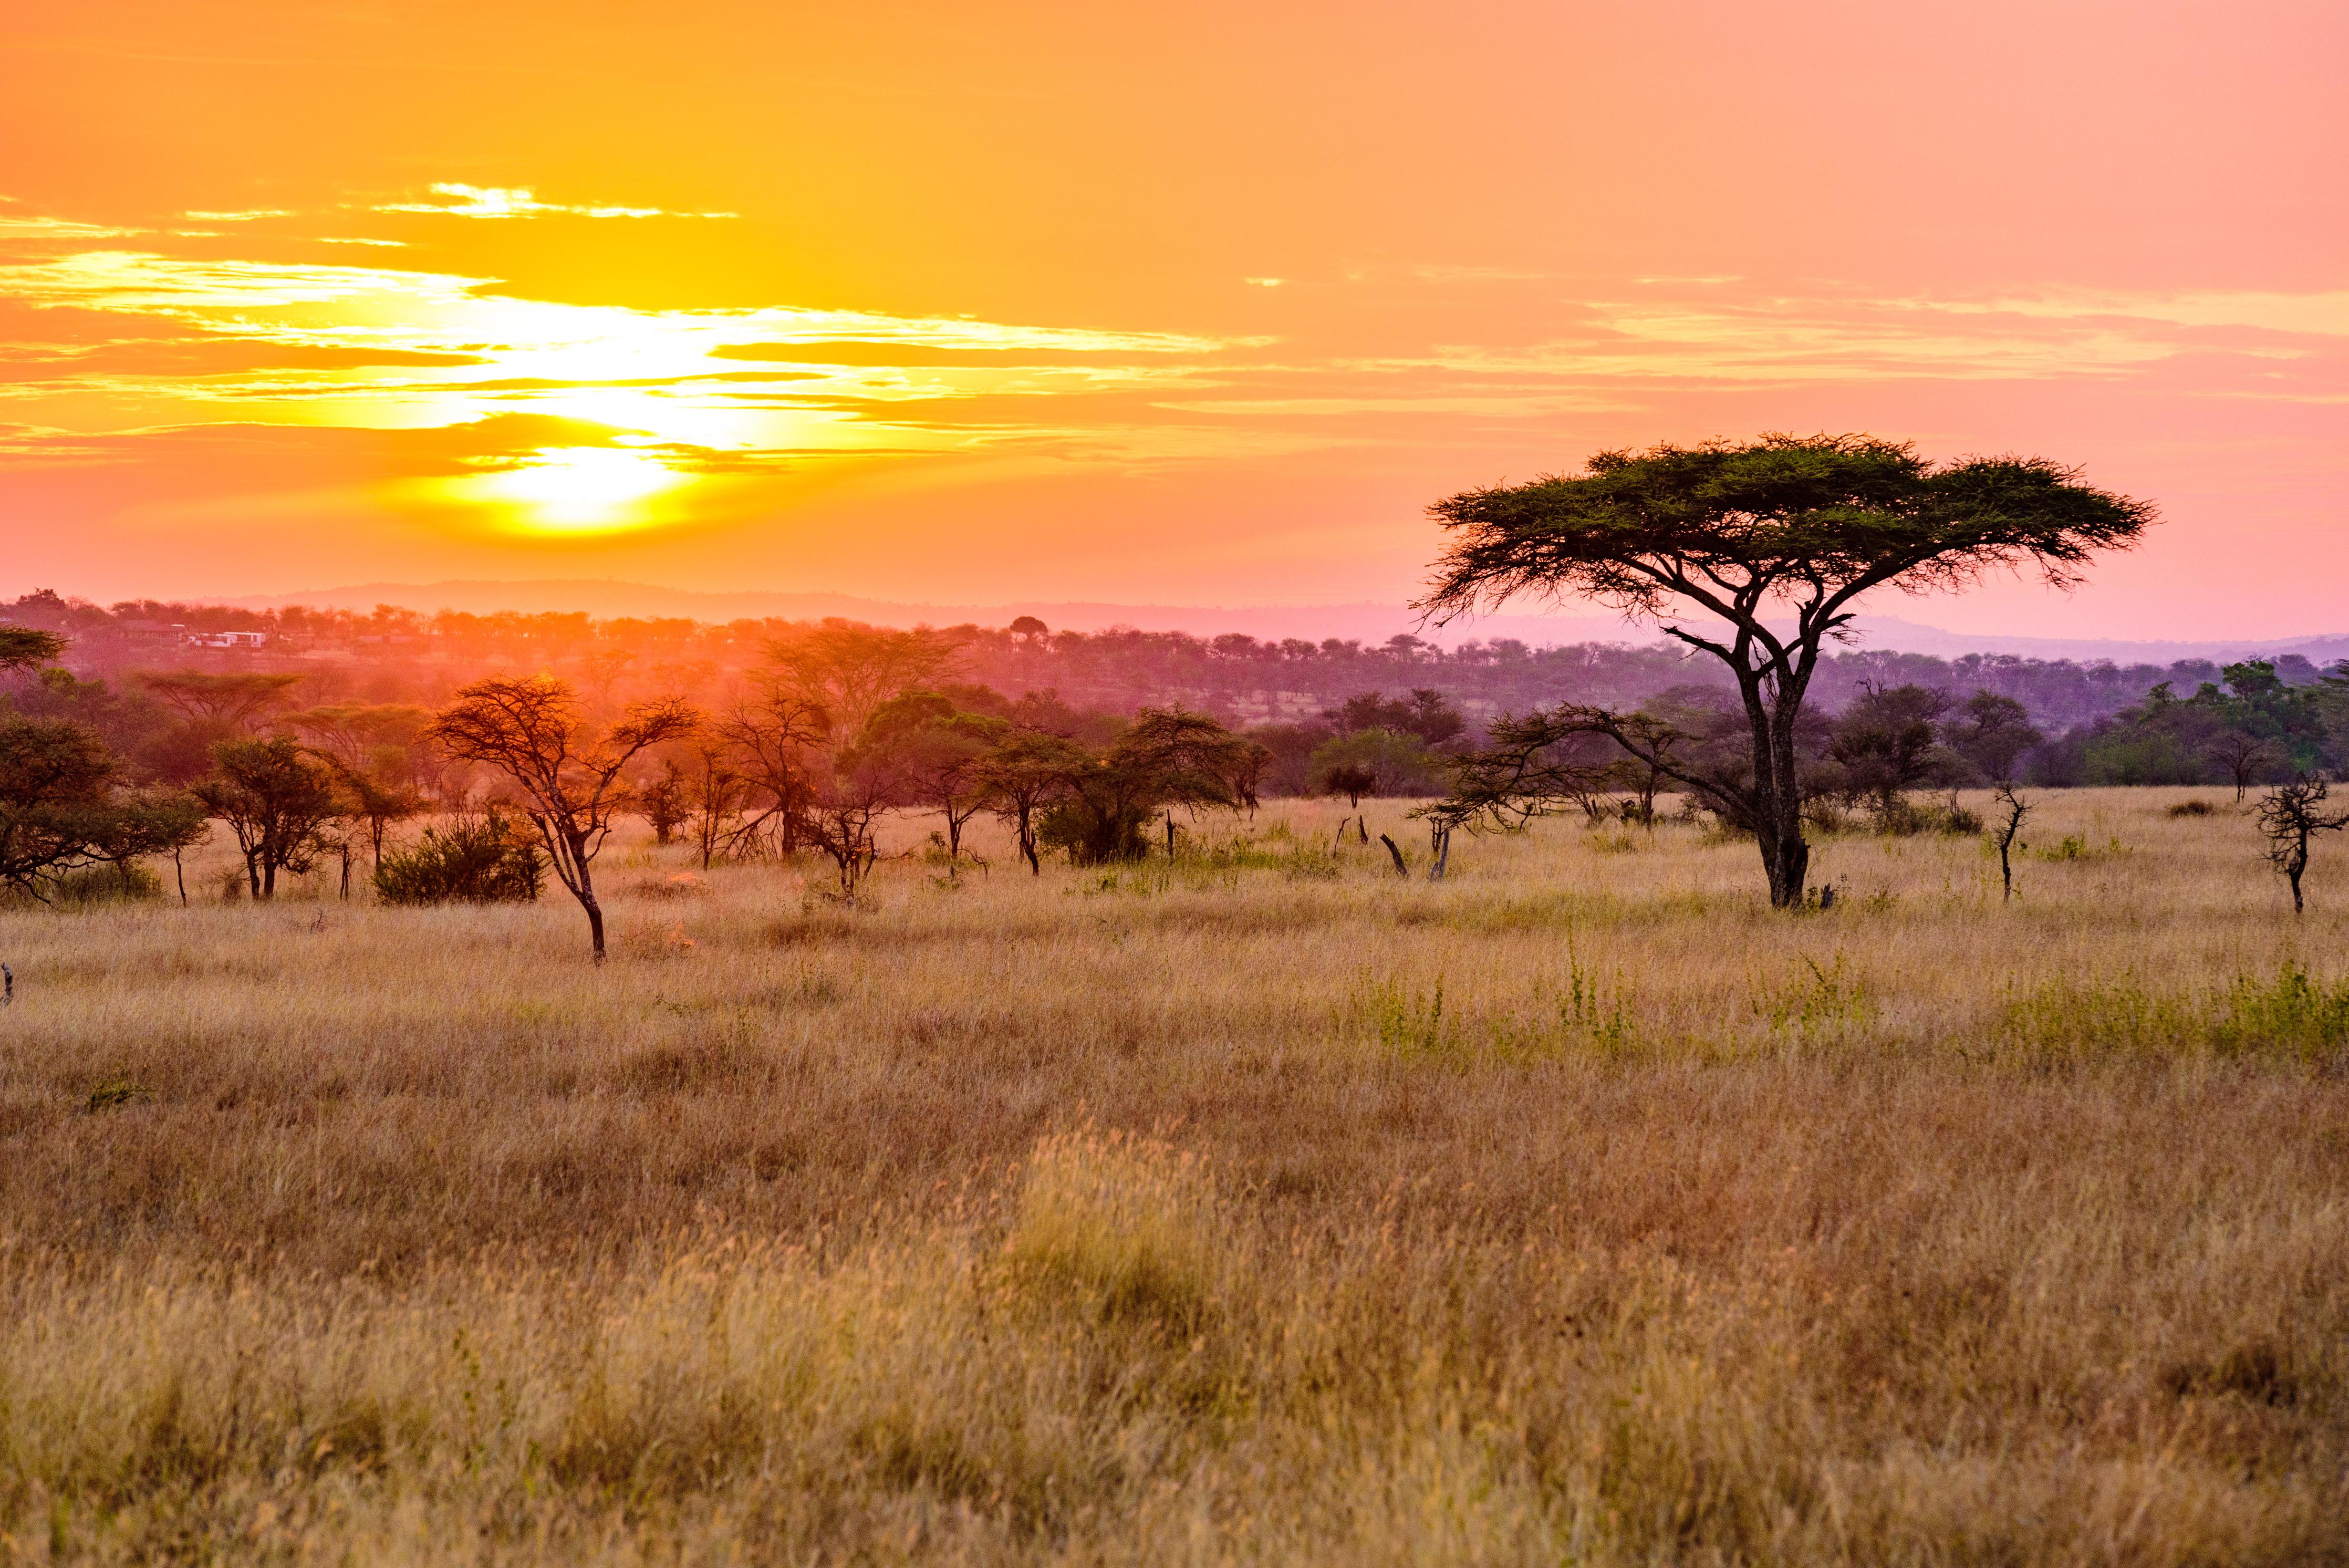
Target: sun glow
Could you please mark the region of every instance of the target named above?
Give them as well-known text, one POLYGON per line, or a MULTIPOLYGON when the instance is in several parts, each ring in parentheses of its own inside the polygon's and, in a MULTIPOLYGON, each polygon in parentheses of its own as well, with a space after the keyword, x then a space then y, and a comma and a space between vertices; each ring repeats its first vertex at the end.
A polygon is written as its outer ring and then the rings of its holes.
POLYGON ((555 534, 602 532, 641 526, 654 520, 646 514, 641 504, 685 483, 687 477, 648 453, 620 449, 585 447, 541 449, 527 464, 476 482, 479 490, 512 509, 514 525, 527 532, 555 534))

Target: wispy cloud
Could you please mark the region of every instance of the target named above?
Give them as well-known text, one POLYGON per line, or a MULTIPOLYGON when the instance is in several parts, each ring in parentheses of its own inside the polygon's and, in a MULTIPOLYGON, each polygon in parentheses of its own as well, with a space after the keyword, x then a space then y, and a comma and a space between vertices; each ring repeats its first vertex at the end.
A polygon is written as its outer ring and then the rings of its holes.
POLYGON ((678 212, 660 208, 557 202, 540 200, 532 187, 487 187, 442 182, 429 187, 432 199, 377 203, 367 210, 388 213, 417 213, 475 219, 503 220, 551 215, 615 219, 685 218, 731 219, 740 214, 725 212, 678 212))

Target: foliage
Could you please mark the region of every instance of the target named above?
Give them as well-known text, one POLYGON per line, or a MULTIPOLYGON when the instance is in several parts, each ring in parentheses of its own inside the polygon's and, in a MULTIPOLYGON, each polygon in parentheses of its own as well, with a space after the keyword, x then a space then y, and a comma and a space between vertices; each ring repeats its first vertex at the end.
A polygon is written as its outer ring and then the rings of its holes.
POLYGON ((1381 728, 1359 730, 1326 742, 1311 754, 1310 775, 1323 793, 1347 794, 1356 805, 1363 794, 1388 798, 1434 794, 1442 792, 1444 759, 1431 751, 1425 740, 1412 732, 1381 728))
POLYGON ((211 815, 228 822, 244 858, 249 889, 255 899, 273 898, 279 872, 305 873, 329 846, 326 829, 343 812, 334 772, 286 735, 264 739, 224 741, 213 746, 216 773, 192 785, 190 792, 211 815))
POLYGON ((72 722, 0 717, 0 885, 35 898, 45 897, 44 887, 65 873, 99 857, 104 813, 115 774, 115 763, 94 731, 72 722))
POLYGON ((2013 781, 2021 757, 2042 742, 2044 735, 2031 723, 2025 705, 2012 697, 1986 690, 1978 690, 1942 727, 1942 738, 1952 753, 1971 767, 1978 780, 1994 784, 2013 781))
POLYGON ((372 879, 380 900, 395 906, 426 906, 452 903, 535 902, 543 888, 546 862, 533 830, 494 805, 478 815, 462 816, 424 831, 416 846, 382 856, 372 879))
POLYGON ((28 626, 0 625, 0 671, 32 669, 52 663, 63 655, 68 640, 57 632, 28 626))
POLYGON ((1242 780, 1261 763, 1257 748, 1211 719, 1177 708, 1147 710, 1100 756, 1070 774, 1063 797, 1042 813, 1038 836, 1044 846, 1065 850, 1076 865, 1093 865, 1136 859, 1149 852, 1143 829, 1156 813, 1175 808, 1238 807, 1243 802, 1242 780))
POLYGON ((691 814, 688 779, 680 765, 674 757, 662 759, 658 771, 636 790, 636 809, 654 831, 657 845, 667 846, 691 814))
MULTIPOLYGON (((2079 483, 2075 472, 2039 459, 1978 459, 1934 468, 1907 445, 1861 436, 1798 438, 1773 435, 1743 446, 1724 442, 1596 454, 1584 473, 1463 493, 1429 509, 1453 535, 1423 607, 1446 618, 1519 596, 1577 596, 1658 618, 1665 634, 1723 661, 1737 682, 1753 736, 1754 776, 1746 783, 1684 777, 1755 829, 1774 905, 1799 905, 1807 865, 1795 736, 1823 643, 1849 623, 1857 597, 1882 585, 1915 590, 1961 587, 1995 568, 2033 564, 2051 583, 2072 583, 2095 550, 2129 545, 2154 519, 2152 507, 2079 483), (1794 610, 1791 632, 1764 613, 1794 610)), ((1611 737, 1637 757, 1641 748, 1617 727, 1611 737)))
POLYGON ((1019 853, 1030 864, 1032 875, 1041 875, 1039 834, 1039 816, 1065 796, 1077 775, 1090 766, 1090 758, 1073 740, 1034 729, 1016 729, 1000 737, 978 763, 974 781, 999 818, 1013 828, 1019 853))
POLYGON ((1896 829, 1909 791, 1949 775, 1948 754, 1938 744, 1936 725, 1950 704, 1948 697, 1937 690, 1913 685, 1869 689, 1834 721, 1827 754, 1841 767, 1841 794, 1848 801, 1869 801, 1882 826, 1896 829))
POLYGON ((466 686, 428 728, 427 738, 450 758, 492 767, 519 796, 518 805, 537 830, 559 878, 588 915, 593 955, 601 963, 605 952, 604 919, 593 885, 592 864, 630 797, 623 775, 637 754, 691 736, 703 722, 698 710, 679 697, 657 699, 632 705, 618 722, 600 731, 588 723, 574 688, 552 676, 526 679, 496 677, 466 686))
POLYGON ((889 750, 904 784, 904 803, 937 811, 944 816, 950 870, 961 859, 963 831, 972 817, 990 805, 989 774, 985 764, 994 747, 1012 728, 1008 719, 959 708, 954 697, 940 691, 915 691, 899 694, 874 711, 863 743, 889 750))

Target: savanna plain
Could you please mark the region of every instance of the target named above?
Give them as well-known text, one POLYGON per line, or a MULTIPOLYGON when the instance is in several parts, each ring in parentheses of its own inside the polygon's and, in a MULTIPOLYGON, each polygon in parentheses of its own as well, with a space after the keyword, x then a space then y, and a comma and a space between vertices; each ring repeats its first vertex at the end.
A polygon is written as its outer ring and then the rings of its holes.
POLYGON ((2138 789, 2043 793, 2010 902, 1980 837, 1826 836, 1813 860, 1833 909, 1772 912, 1754 847, 1676 821, 1456 839, 1442 882, 1401 802, 1366 810, 1415 856, 1409 880, 1317 801, 1194 822, 1173 861, 1031 877, 992 838, 957 873, 916 852, 884 861, 853 909, 805 866, 719 867, 631 838, 599 862, 615 940, 598 969, 574 904, 410 910, 342 900, 322 877, 266 905, 220 900, 214 866, 191 867, 193 898, 0 914, 17 999, 0 1017, 0 1561, 349 1563, 2306 1563, 2349 1557, 2349 852, 2320 847, 2301 919, 2227 792, 2138 789))

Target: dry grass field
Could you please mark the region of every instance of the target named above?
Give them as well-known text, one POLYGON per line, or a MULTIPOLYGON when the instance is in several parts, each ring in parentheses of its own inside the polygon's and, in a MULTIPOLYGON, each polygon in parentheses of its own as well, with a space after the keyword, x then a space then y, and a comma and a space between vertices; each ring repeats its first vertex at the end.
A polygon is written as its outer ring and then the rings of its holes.
MULTIPOLYGON (((751 866, 687 877, 684 851, 617 845, 604 860, 616 950, 595 970, 576 907, 401 911, 296 890, 273 906, 198 900, 0 916, 18 1001, 0 1017, 0 1561, 313 1563, 2304 1563, 2349 1561, 2349 857, 2324 846, 2302 920, 2223 791, 2046 793, 2011 905, 1978 839, 1829 837, 1813 864, 1840 892, 1832 911, 1772 914, 1752 845, 1553 822, 1523 837, 1456 840, 1448 880, 1399 882, 1378 845, 1328 847, 1341 805, 1275 802, 1252 823, 1203 822, 1183 862, 1030 879, 991 838, 991 873, 885 862, 863 909, 829 904, 819 869, 751 866)), ((1371 821, 1425 850, 1390 802, 1371 821)))

